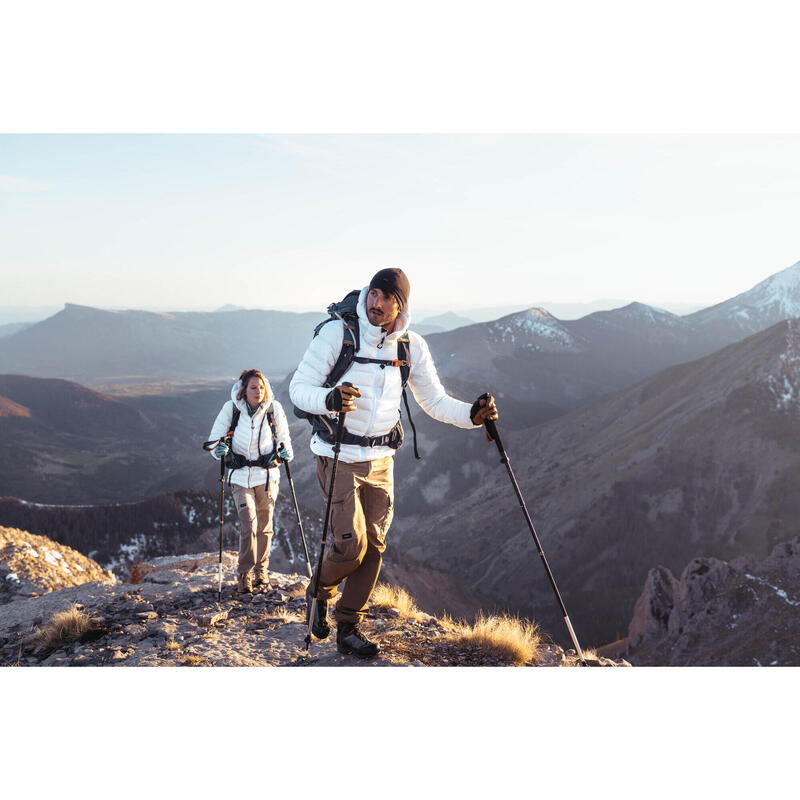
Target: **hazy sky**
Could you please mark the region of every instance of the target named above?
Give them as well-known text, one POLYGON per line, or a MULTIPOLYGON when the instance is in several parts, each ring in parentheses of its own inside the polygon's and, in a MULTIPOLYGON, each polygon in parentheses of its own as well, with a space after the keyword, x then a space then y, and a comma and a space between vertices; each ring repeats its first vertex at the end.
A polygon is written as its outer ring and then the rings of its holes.
POLYGON ((412 280, 412 304, 458 307, 594 300, 603 297, 710 304, 738 293, 800 259, 800 135, 494 135, 193 135, 0 135, 0 305, 59 306, 65 302, 108 307, 212 308, 227 303, 256 307, 314 309, 367 280, 379 267, 401 265, 412 280))

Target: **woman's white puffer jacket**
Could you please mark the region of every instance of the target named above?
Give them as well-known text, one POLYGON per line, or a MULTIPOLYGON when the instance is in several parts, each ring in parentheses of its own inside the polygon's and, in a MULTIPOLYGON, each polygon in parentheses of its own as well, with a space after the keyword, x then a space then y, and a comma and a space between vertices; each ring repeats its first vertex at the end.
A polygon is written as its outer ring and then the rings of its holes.
MULTIPOLYGON (((291 444, 287 420, 281 404, 275 399, 270 384, 266 381, 266 394, 265 399, 253 415, 249 417, 246 399, 236 399, 242 384, 237 380, 231 391, 231 399, 224 404, 215 421, 208 437, 210 441, 217 440, 227 432, 232 420, 234 406, 240 410, 240 415, 232 440, 232 450, 253 462, 261 455, 270 455, 273 450, 273 440, 272 433, 266 414, 271 405, 273 411, 278 444, 283 443, 291 449, 291 444)), ((280 482, 280 467, 274 467, 268 470, 261 467, 243 467, 232 471, 229 482, 246 488, 250 488, 270 482, 280 482)))
MULTIPOLYGON (((438 420, 463 428, 475 428, 469 417, 471 406, 448 395, 437 375, 429 349, 423 338, 408 329, 409 315, 404 311, 398 316, 394 332, 389 335, 369 322, 365 305, 368 287, 360 292, 357 309, 360 329, 360 347, 357 356, 385 360, 397 360, 397 339, 408 331, 411 367, 408 384, 416 400, 426 413, 438 420)), ((391 431, 398 419, 402 396, 402 382, 399 368, 354 362, 338 383, 348 381, 360 390, 362 396, 355 399, 356 409, 346 415, 346 430, 357 436, 381 436, 391 431)), ((290 384, 290 397, 295 405, 310 413, 328 415, 335 430, 336 415, 326 411, 325 399, 330 389, 322 386, 340 354, 344 336, 343 323, 338 320, 325 324, 310 344, 290 384)), ((395 451, 388 447, 364 447, 357 445, 342 445, 340 459, 347 463, 366 461, 393 455, 395 451)), ((333 446, 313 435, 310 448, 314 454, 333 457, 333 446)))

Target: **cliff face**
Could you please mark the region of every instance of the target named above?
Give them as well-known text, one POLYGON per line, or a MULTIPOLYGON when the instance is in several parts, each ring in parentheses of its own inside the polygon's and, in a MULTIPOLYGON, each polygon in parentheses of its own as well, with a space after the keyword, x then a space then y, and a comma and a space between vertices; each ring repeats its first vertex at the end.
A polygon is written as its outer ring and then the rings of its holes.
POLYGON ((756 666, 800 665, 800 536, 778 545, 766 559, 758 560, 748 555, 728 562, 713 558, 695 558, 687 565, 678 580, 663 565, 651 570, 642 593, 637 602, 629 630, 626 657, 635 665, 677 665, 756 666))

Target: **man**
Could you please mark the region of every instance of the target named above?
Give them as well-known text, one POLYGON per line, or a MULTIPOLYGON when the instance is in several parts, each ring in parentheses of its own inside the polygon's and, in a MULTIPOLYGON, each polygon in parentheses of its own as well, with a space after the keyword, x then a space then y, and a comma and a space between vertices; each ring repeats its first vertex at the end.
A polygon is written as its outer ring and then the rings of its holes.
MULTIPOLYGON (((313 631, 316 638, 325 638, 331 633, 327 620, 327 605, 341 582, 347 580, 335 609, 338 651, 366 658, 376 655, 379 648, 358 629, 380 571, 387 532, 393 516, 393 455, 399 444, 399 411, 403 383, 398 363, 398 340, 407 336, 410 367, 408 382, 419 405, 433 418, 466 429, 481 427, 485 420, 498 418, 493 398, 485 394, 471 405, 449 396, 439 380, 427 345, 422 337, 408 330, 409 316, 406 310, 410 292, 409 280, 400 268, 381 269, 360 293, 357 307, 360 344, 356 359, 334 388, 324 386, 341 352, 344 339, 344 323, 337 320, 324 325, 309 346, 291 382, 289 392, 293 403, 300 409, 328 420, 312 437, 311 450, 316 456, 318 480, 327 501, 333 460, 335 414, 346 411, 345 428, 331 504, 330 530, 333 540, 322 562, 313 631)), ((316 570, 307 591, 310 613, 312 593, 316 578, 316 570)))

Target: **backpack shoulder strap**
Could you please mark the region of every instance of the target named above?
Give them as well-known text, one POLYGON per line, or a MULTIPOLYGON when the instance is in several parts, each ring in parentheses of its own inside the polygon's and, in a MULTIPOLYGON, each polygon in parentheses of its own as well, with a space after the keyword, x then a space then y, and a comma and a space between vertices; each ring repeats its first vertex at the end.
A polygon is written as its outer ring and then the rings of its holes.
POLYGON ((341 349, 337 359, 326 379, 324 385, 328 387, 334 387, 351 366, 360 347, 360 330, 357 316, 346 315, 341 318, 343 325, 343 340, 341 349))
POLYGON ((241 413, 240 409, 234 405, 232 415, 231 421, 228 431, 223 438, 228 438, 232 436, 238 424, 241 413))
POLYGON ((409 379, 411 365, 410 354, 410 342, 407 334, 397 340, 397 357, 400 362, 400 369, 402 385, 404 390, 409 379))
POLYGON ((267 411, 266 415, 271 431, 273 442, 273 453, 277 453, 278 447, 277 433, 276 429, 275 416, 272 404, 267 411))

